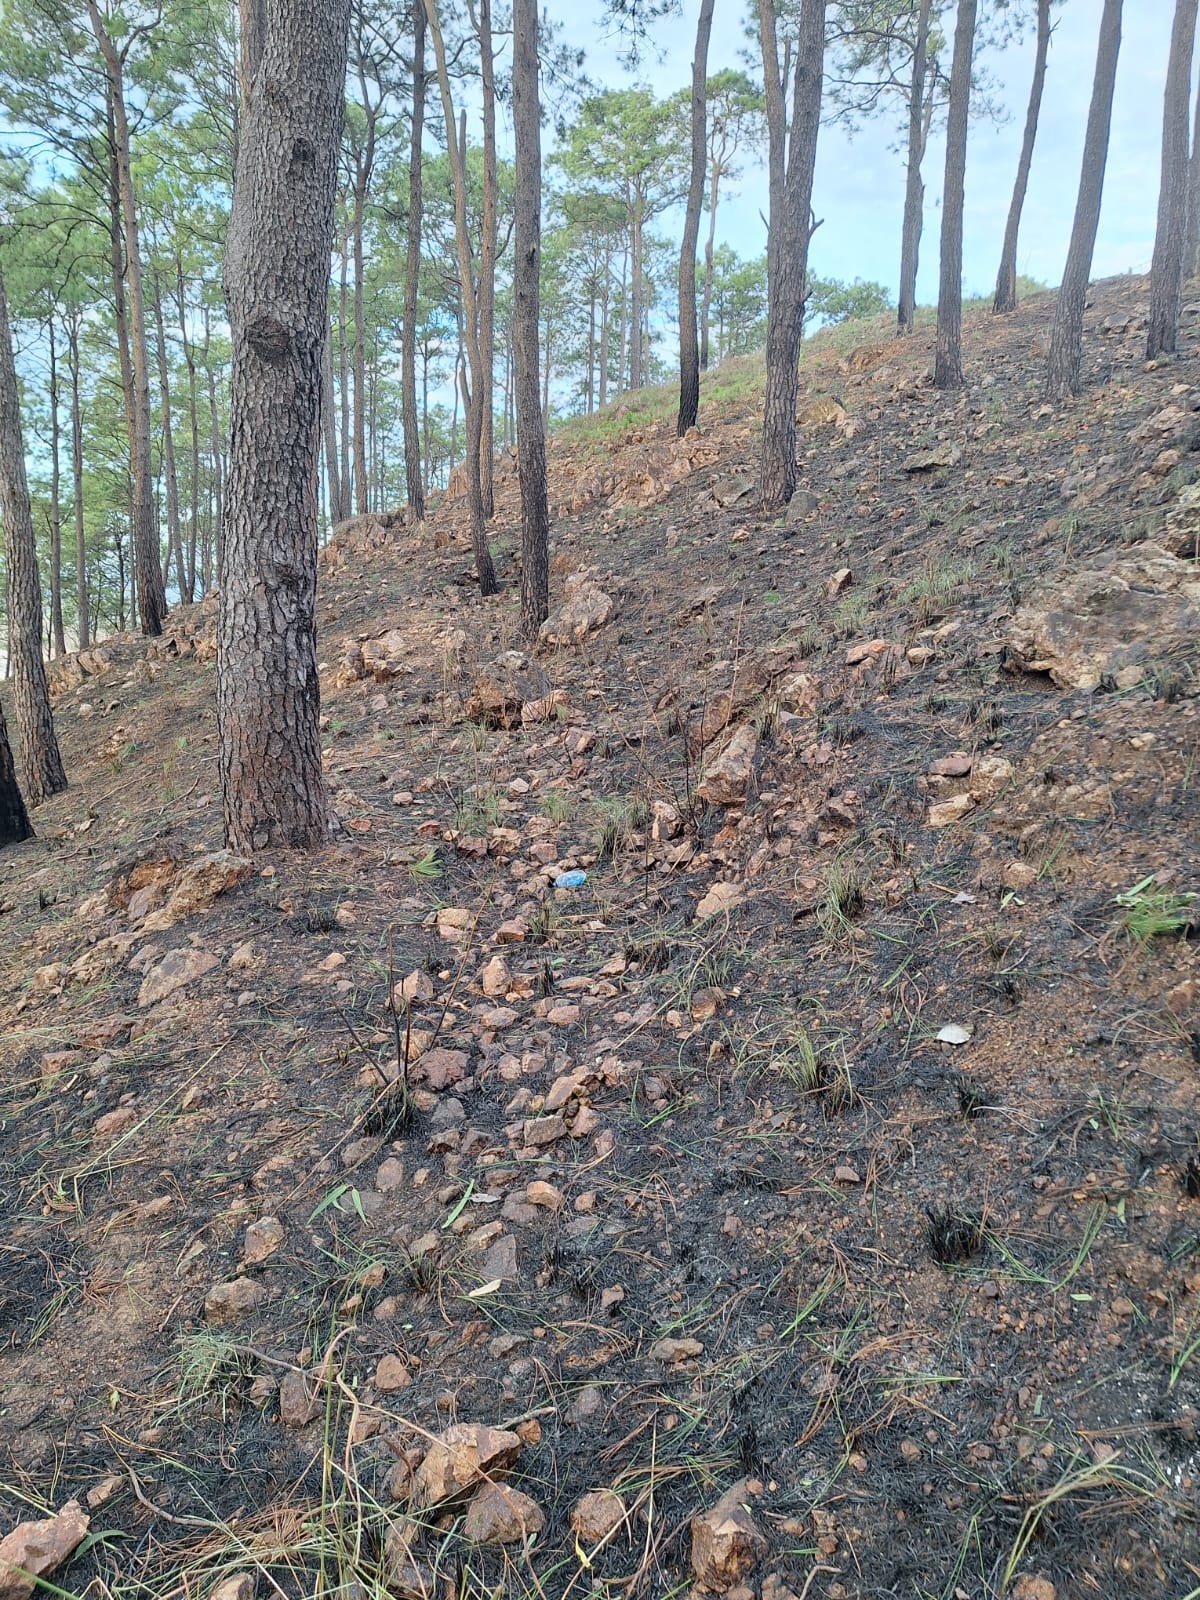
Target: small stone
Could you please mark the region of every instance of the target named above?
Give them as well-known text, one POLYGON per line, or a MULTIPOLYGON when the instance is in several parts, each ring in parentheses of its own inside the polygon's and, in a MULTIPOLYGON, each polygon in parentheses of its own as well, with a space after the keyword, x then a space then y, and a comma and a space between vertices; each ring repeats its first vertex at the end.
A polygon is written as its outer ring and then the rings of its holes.
POLYGON ((565 1121, 561 1113, 550 1116, 525 1120, 522 1136, 524 1144, 536 1148, 544 1148, 567 1136, 567 1129, 565 1121))
POLYGON ((843 593, 854 582, 851 568, 843 567, 835 572, 826 584, 826 596, 832 599, 843 593))
POLYGON ((663 1338, 651 1345, 649 1352, 651 1358, 667 1364, 672 1364, 703 1355, 704 1347, 700 1341, 690 1338, 663 1338))
POLYGON ((324 1402, 309 1376, 302 1371, 294 1370, 286 1374, 279 1387, 280 1420, 285 1427, 296 1428, 307 1426, 322 1412, 324 1402))
POLYGON ((434 986, 428 974, 424 970, 416 969, 407 976, 396 987, 396 1002, 415 1002, 422 1003, 431 1002, 435 996, 434 986))
POLYGON ((428 1084, 431 1089, 440 1091, 461 1080, 467 1075, 468 1059, 465 1052, 441 1047, 436 1047, 425 1052, 414 1065, 414 1075, 428 1084))
POLYGON ((938 802, 930 806, 927 815, 927 824, 932 828, 941 828, 949 826, 959 821, 972 810, 975 803, 973 797, 968 793, 955 796, 945 801, 938 802))
POLYGON ((608 1488, 587 1492, 577 1501, 570 1514, 570 1525, 579 1540, 587 1546, 595 1547, 610 1537, 627 1519, 627 1509, 621 1496, 608 1488))
POLYGON ((230 1281, 216 1284, 209 1290, 204 1303, 204 1314, 206 1322, 215 1326, 229 1325, 242 1319, 257 1309, 266 1298, 266 1291, 262 1284, 250 1279, 243 1277, 230 1281))
POLYGON ((754 778, 754 765, 758 747, 758 738, 754 726, 747 723, 739 727, 723 750, 706 768, 698 787, 698 795, 709 804, 727 807, 744 804, 754 778))
POLYGON ((191 947, 184 947, 168 951, 161 961, 146 974, 139 991, 138 1008, 146 1009, 159 1003, 182 988, 207 974, 220 964, 220 958, 211 952, 191 947))
POLYGON ((285 1230, 278 1218, 267 1216, 249 1225, 246 1231, 243 1248, 243 1259, 248 1264, 255 1264, 267 1259, 281 1247, 285 1237, 285 1230))
POLYGON ((460 1501, 473 1491, 485 1476, 492 1477, 514 1466, 523 1444, 517 1434, 477 1424, 454 1424, 432 1443, 414 1477, 414 1499, 418 1505, 431 1508, 460 1501))
POLYGON ((852 1185, 857 1185, 861 1183, 861 1177, 855 1168, 845 1165, 836 1166, 834 1177, 837 1182, 852 1185))
POLYGON ((1018 1576, 1011 1591, 1011 1600, 1056 1600, 1056 1590, 1054 1584, 1045 1577, 1038 1575, 1023 1574, 1018 1576))
POLYGON ((481 985, 484 995, 490 998, 500 998, 506 995, 511 987, 512 975, 508 964, 502 956, 497 955, 491 958, 485 966, 481 975, 481 985))
POLYGON ((251 1573, 238 1573, 225 1578, 212 1590, 209 1600, 253 1600, 255 1589, 255 1579, 251 1573))
POLYGON ((720 882, 714 885, 700 901, 696 912, 697 920, 703 920, 723 912, 730 911, 740 904, 744 897, 744 890, 741 884, 720 882))
POLYGON ((98 1139, 110 1139, 116 1137, 131 1127, 138 1121, 140 1114, 135 1106, 122 1106, 99 1117, 93 1127, 93 1136, 98 1139))
POLYGON ((388 1157, 380 1165, 375 1176, 375 1189, 381 1193, 391 1193, 401 1188, 404 1182, 404 1165, 397 1157, 388 1157))
POLYGON ((579 1021, 582 1009, 576 1004, 565 1004, 554 1007, 546 1013, 546 1020, 552 1025, 558 1027, 565 1027, 573 1025, 579 1021))
POLYGON ((748 1496, 748 1485, 744 1481, 730 1489, 712 1508, 693 1517, 691 1525, 692 1540, 691 1557, 692 1570, 701 1586, 712 1591, 725 1592, 753 1572, 768 1549, 767 1542, 744 1503, 748 1496))
POLYGON ((387 1394, 396 1393, 408 1387, 413 1382, 407 1363, 398 1354, 390 1353, 381 1358, 376 1368, 372 1381, 377 1391, 387 1394))
POLYGON ((501 1483, 485 1482, 476 1493, 468 1506, 462 1527, 464 1537, 475 1544, 499 1544, 524 1543, 545 1527, 545 1516, 541 1509, 531 1498, 520 1491, 501 1483))
POLYGON ((1020 861, 1013 861, 1005 865, 1003 872, 1003 881, 1007 887, 1017 890, 1030 888, 1037 880, 1037 870, 1028 863, 1020 861))
POLYGON ((50 1588, 35 1581, 52 1572, 68 1559, 87 1534, 90 1519, 76 1500, 70 1500, 51 1518, 17 1524, 0 1542, 0 1600, 28 1600, 35 1589, 50 1588))
POLYGON ((564 1203, 564 1196, 555 1186, 543 1180, 535 1180, 528 1185, 526 1193, 528 1201, 532 1205, 554 1211, 561 1209, 564 1203))

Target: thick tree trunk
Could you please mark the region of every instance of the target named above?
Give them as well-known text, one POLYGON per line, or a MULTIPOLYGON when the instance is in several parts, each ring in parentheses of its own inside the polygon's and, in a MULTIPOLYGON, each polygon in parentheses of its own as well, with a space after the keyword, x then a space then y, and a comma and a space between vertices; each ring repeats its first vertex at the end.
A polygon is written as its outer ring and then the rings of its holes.
POLYGON ((474 282, 466 203, 465 159, 457 133, 444 43, 434 0, 425 0, 426 16, 437 65, 449 161, 453 183, 456 243, 465 345, 470 374, 469 384, 464 373, 466 438, 464 455, 468 505, 474 557, 481 595, 487 596, 497 592, 496 576, 487 540, 480 470, 483 413, 482 398, 486 381, 480 350, 478 301, 474 282))
POLYGON ((79 381, 80 352, 79 347, 80 312, 72 311, 68 325, 68 359, 71 387, 71 433, 73 504, 76 557, 77 632, 79 649, 87 649, 91 641, 84 507, 82 421, 79 381))
POLYGON ((1050 10, 1051 0, 1037 0, 1037 27, 1035 61, 1022 145, 1014 188, 1006 225, 992 311, 999 315, 1015 310, 1017 304, 1016 281, 1017 250, 1020 224, 1032 163, 1044 86, 1051 33, 1050 10))
POLYGON ((1080 384, 1082 330, 1088 283, 1101 206, 1110 131, 1113 94, 1121 40, 1122 0, 1104 0, 1099 36, 1095 74, 1084 145, 1079 190, 1064 275, 1057 300, 1047 367, 1047 392, 1056 398, 1065 398, 1078 392, 1080 384))
POLYGON ((423 218, 422 175, 422 146, 426 92, 425 49, 426 20, 422 0, 413 0, 414 30, 408 208, 406 235, 401 386, 407 500, 413 522, 422 523, 426 517, 416 387, 416 355, 420 256, 423 218))
POLYGON ((538 374, 541 181, 540 121, 537 0, 514 0, 512 89, 515 148, 514 259, 514 343, 515 347, 518 471, 522 510, 521 573, 522 628, 526 638, 534 641, 548 613, 549 567, 549 528, 544 427, 538 374))
POLYGON ((680 398, 677 420, 677 435, 681 437, 695 424, 698 413, 700 358, 698 342, 696 304, 696 258, 700 219, 704 193, 707 140, 706 115, 707 60, 715 0, 700 0, 691 89, 692 146, 690 179, 679 264, 680 398))
POLYGON ((935 365, 935 386, 940 389, 957 389, 963 387, 961 352, 963 215, 971 74, 978 0, 959 0, 950 86, 941 239, 940 274, 935 365))
POLYGON ((1191 66, 1197 19, 1197 0, 1177 0, 1172 30, 1164 100, 1161 173, 1155 242, 1151 268, 1149 325, 1147 341, 1147 360, 1153 360, 1161 353, 1175 351, 1181 298, 1183 257, 1188 191, 1188 157, 1191 66))
POLYGON ((22 440, 17 381, 3 280, 0 276, 0 506, 3 516, 7 582, 7 628, 14 683, 14 707, 25 772, 27 791, 34 805, 68 786, 53 727, 42 643, 42 614, 41 591, 22 440))
POLYGON ((928 131, 927 100, 931 103, 936 84, 931 84, 927 93, 928 62, 927 58, 931 8, 931 0, 920 0, 915 39, 909 101, 906 186, 902 228, 900 279, 898 301, 898 331, 901 335, 912 333, 915 310, 915 291, 923 217, 924 187, 921 171, 928 131))
POLYGON ((59 413, 58 363, 54 320, 52 316, 48 321, 49 388, 51 448, 51 485, 49 515, 49 551, 51 628, 55 656, 60 657, 66 653, 66 646, 62 599, 61 516, 61 463, 59 413))
POLYGON ((758 0, 768 122, 770 217, 768 236, 768 313, 760 501, 765 511, 777 510, 790 500, 796 484, 796 407, 799 351, 802 329, 813 182, 821 108, 826 0, 802 0, 792 90, 790 136, 785 124, 784 85, 780 72, 773 0, 758 0))
POLYGON ((328 835, 328 814, 322 778, 314 615, 317 541, 316 472, 323 344, 328 320, 327 290, 351 0, 273 0, 262 60, 243 108, 239 163, 225 257, 225 285, 233 354, 230 449, 224 560, 220 580, 217 691, 220 772, 228 846, 246 852, 270 846, 317 847, 328 835))
POLYGON ((165 478, 169 548, 174 557, 181 602, 191 604, 195 596, 188 588, 187 575, 182 546, 181 522, 170 403, 169 377, 161 299, 156 277, 154 284, 154 300, 157 362, 160 393, 163 471, 165 478))
POLYGON ((141 631, 148 635, 160 634, 167 609, 160 565, 158 529, 155 521, 152 489, 148 346, 135 195, 132 178, 130 139, 124 99, 123 61, 107 32, 95 0, 87 0, 89 19, 104 62, 112 121, 113 158, 121 207, 128 297, 133 409, 132 426, 133 513, 132 525, 141 631))
POLYGON ((0 848, 33 837, 34 833, 20 790, 7 728, 2 709, 0 709, 0 848))

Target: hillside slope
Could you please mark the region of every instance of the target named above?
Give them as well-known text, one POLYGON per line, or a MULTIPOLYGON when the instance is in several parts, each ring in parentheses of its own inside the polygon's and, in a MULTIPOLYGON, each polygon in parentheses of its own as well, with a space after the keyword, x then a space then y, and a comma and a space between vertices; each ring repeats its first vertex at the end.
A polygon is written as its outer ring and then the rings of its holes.
POLYGON ((444 496, 420 537, 392 518, 347 525, 322 557, 319 615, 328 779, 341 832, 318 858, 221 856, 209 603, 176 617, 164 641, 117 640, 59 671, 56 713, 73 788, 38 810, 39 840, 0 854, 0 1480, 1 1530, 80 1499, 99 1538, 53 1575, 61 1593, 124 1596, 669 1595, 689 1587, 795 1596, 1181 1597, 1200 1586, 1200 1036, 1197 575, 1189 486, 1200 465, 1200 304, 1186 308, 1184 355, 1145 370, 1142 279, 1096 285, 1086 333, 1087 393, 1071 406, 1044 405, 1039 385, 1053 297, 966 324, 967 393, 944 397, 929 385, 932 334, 805 351, 801 488, 784 518, 759 519, 753 497, 757 396, 748 364, 708 377, 696 435, 673 441, 666 395, 641 397, 552 441, 555 635, 532 660, 515 658, 517 487, 502 471, 495 536, 503 593, 483 603, 471 582, 462 503, 444 496), (425 1447, 452 1424, 482 1424, 515 1437, 455 1435, 442 1455, 425 1447))

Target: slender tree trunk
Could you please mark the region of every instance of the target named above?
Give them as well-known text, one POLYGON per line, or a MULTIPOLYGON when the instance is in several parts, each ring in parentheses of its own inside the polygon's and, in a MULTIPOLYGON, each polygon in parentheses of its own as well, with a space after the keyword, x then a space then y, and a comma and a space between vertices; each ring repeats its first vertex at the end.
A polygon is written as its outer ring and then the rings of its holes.
POLYGON ((327 315, 322 361, 321 415, 324 445, 329 512, 331 528, 337 526, 347 515, 343 499, 343 487, 339 472, 337 449, 337 436, 334 407, 332 361, 332 319, 327 315))
POLYGON ((412 520, 419 524, 426 519, 416 392, 416 355, 420 258, 423 217, 422 175, 422 145, 426 93, 425 46, 426 24, 422 0, 413 0, 414 30, 408 212, 406 232, 401 388, 407 498, 412 520))
POLYGON ((71 438, 74 526, 76 550, 77 633, 79 649, 88 649, 91 640, 84 510, 83 475, 82 413, 80 401, 79 376, 80 357, 79 346, 80 312, 72 310, 68 324, 68 359, 71 388, 71 438))
POLYGON ((163 472, 165 477, 169 550, 173 552, 181 602, 193 603, 194 594, 189 591, 182 546, 181 523, 171 415, 168 368, 164 324, 157 277, 153 282, 156 334, 156 350, 160 392, 163 472))
POLYGON ((1006 225, 992 311, 999 315, 1015 310, 1017 305, 1016 268, 1019 227, 1030 174, 1043 93, 1051 31, 1050 10, 1051 0, 1037 0, 1037 32, 1034 68, 1022 145, 1014 188, 1006 225))
POLYGON ((494 515, 494 393, 495 289, 498 235, 497 204, 496 98, 494 68, 491 0, 478 0, 478 33, 480 48, 483 124, 483 194, 478 302, 480 360, 482 372, 480 481, 484 515, 489 521, 494 515))
POLYGON ((959 0, 958 5, 950 86, 941 238, 940 275, 934 385, 940 389, 957 389, 964 386, 961 358, 963 216, 970 88, 978 0, 959 0))
POLYGON ((273 846, 316 848, 328 835, 328 814, 322 777, 314 616, 317 538, 316 478, 323 346, 328 322, 327 289, 344 88, 350 0, 272 0, 268 33, 242 112, 242 136, 225 260, 225 282, 233 355, 229 481, 218 624, 217 694, 220 768, 227 844, 243 853, 273 846))
POLYGON ((1121 40, 1122 0, 1104 0, 1099 36, 1095 74, 1084 145, 1079 190, 1064 275, 1057 300, 1047 367, 1047 392, 1059 399, 1078 393, 1080 382, 1082 331, 1088 284, 1101 205, 1110 131, 1113 94, 1121 40))
POLYGON ((714 273, 715 232, 721 170, 719 163, 714 161, 712 168, 709 195, 709 227, 706 242, 700 322, 700 366, 702 371, 706 371, 710 361, 710 320, 714 273))
POLYGON ((643 217, 644 201, 640 192, 635 192, 631 217, 630 314, 629 318, 630 362, 630 390, 638 390, 644 383, 642 360, 643 243, 643 217))
POLYGON ((611 285, 611 259, 607 252, 605 256, 604 274, 601 286, 601 319, 599 353, 598 396, 598 405, 601 410, 607 404, 610 349, 610 307, 611 285))
POLYGON ((1196 97, 1187 183, 1188 190, 1182 273, 1184 278, 1191 279, 1200 274, 1200 93, 1196 97))
POLYGON ((521 612, 525 638, 535 640, 548 612, 549 572, 549 522, 543 413, 539 398, 539 284, 541 260, 541 163, 537 0, 514 0, 512 85, 515 154, 513 343, 515 348, 518 469, 522 514, 521 569, 521 612))
POLYGON ((133 387, 133 541, 138 580, 139 620, 143 634, 159 635, 167 610, 159 558, 159 537, 154 515, 152 489, 148 346, 136 204, 132 178, 130 140, 125 107, 122 59, 106 30, 96 0, 87 0, 89 19, 104 61, 112 120, 113 154, 123 221, 125 262, 129 307, 129 326, 133 387))
POLYGON ((41 591, 22 440, 17 381, 3 280, 0 276, 0 507, 3 517, 7 583, 7 627, 14 682, 14 706, 25 771, 27 792, 33 805, 68 787, 53 727, 42 645, 42 614, 41 591))
POLYGON ((212 537, 205 551, 204 572, 204 588, 208 588, 212 578, 212 561, 215 547, 215 561, 218 578, 223 565, 225 533, 225 473, 214 370, 209 355, 211 339, 207 306, 204 313, 205 341, 205 360, 209 403, 213 498, 212 537))
POLYGON ((775 511, 790 500, 796 481, 796 407, 799 349, 802 329, 813 182, 821 108, 826 0, 802 0, 792 89, 790 138, 785 125, 784 86, 779 67, 773 0, 758 0, 769 138, 768 320, 766 346, 766 384, 762 446, 761 497, 764 510, 775 511))
POLYGON ((344 215, 340 244, 340 264, 338 342, 340 410, 340 480, 347 517, 351 514, 351 432, 350 377, 348 327, 349 305, 348 277, 349 261, 349 230, 344 215))
POLYGON ((200 440, 195 360, 193 347, 188 332, 186 297, 181 253, 176 253, 175 294, 182 348, 188 373, 188 390, 191 451, 190 468, 190 503, 187 557, 187 583, 189 595, 194 599, 196 593, 199 516, 200 440))
MULTIPOLYGON (((902 334, 912 333, 915 308, 915 291, 923 216, 924 186, 921 171, 927 136, 928 120, 926 113, 928 63, 927 58, 931 8, 931 0, 920 0, 915 39, 909 105, 906 190, 903 216, 898 316, 898 331, 902 334)), ((936 80, 928 89, 930 103, 936 89, 936 80)))
POLYGON ((366 452, 366 341, 364 295, 365 260, 363 234, 366 191, 356 188, 353 210, 354 312, 353 375, 353 462, 355 509, 357 515, 365 515, 369 510, 369 497, 366 452))
POLYGON ((629 239, 627 235, 623 246, 620 305, 619 351, 616 387, 618 394, 625 388, 627 370, 628 314, 629 309, 628 290, 629 253, 629 239))
POLYGON ((33 837, 34 833, 20 790, 7 727, 2 710, 0 708, 0 848, 33 837))
POLYGON ((715 0, 700 0, 691 88, 691 171, 679 265, 680 399, 677 420, 677 434, 680 438, 695 424, 698 413, 701 357, 698 343, 696 301, 696 256, 701 212, 704 195, 707 141, 706 110, 707 59, 715 0))
POLYGON ((465 468, 473 551, 481 595, 487 596, 497 592, 495 572, 487 541, 480 469, 483 411, 483 390, 490 377, 484 373, 479 340, 479 310, 473 275, 466 203, 465 159, 456 130, 445 49, 434 0, 425 0, 426 17, 437 64, 449 160, 453 181, 456 242, 465 339, 470 375, 466 404, 465 468))
POLYGON ((1161 353, 1175 351, 1181 298, 1184 237, 1187 207, 1190 78, 1197 17, 1197 0, 1177 0, 1171 37, 1164 102, 1161 173, 1155 243, 1151 268, 1149 324, 1146 359, 1153 360, 1161 353))
POLYGON ((49 387, 51 446, 51 486, 49 516, 50 595, 51 625, 55 656, 62 657, 66 652, 66 646, 62 599, 61 520, 60 490, 61 486, 58 367, 54 318, 48 319, 49 387))

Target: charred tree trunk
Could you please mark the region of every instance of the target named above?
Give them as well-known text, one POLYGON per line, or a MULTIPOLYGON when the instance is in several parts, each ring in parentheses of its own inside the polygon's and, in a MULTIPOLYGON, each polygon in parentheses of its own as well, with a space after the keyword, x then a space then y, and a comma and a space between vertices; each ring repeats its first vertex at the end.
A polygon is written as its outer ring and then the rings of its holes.
POLYGON ((132 178, 130 139, 124 99, 123 59, 106 30, 96 0, 87 0, 89 19, 104 61, 113 141, 112 155, 121 207, 128 298, 133 410, 132 414, 133 534, 140 626, 145 635, 160 635, 167 608, 160 564, 158 531, 154 513, 151 462, 148 346, 136 204, 132 178))
POLYGON ((1012 199, 1007 219, 992 311, 999 315, 1015 310, 1017 305, 1016 272, 1017 251, 1020 222, 1030 174, 1042 100, 1051 32, 1050 13, 1050 0, 1037 0, 1037 27, 1035 61, 1022 145, 1012 199))
POLYGON ((17 381, 3 280, 0 276, 0 506, 3 516, 7 580, 7 623, 14 684, 14 707, 28 790, 33 805, 68 787, 54 731, 42 645, 42 614, 41 591, 22 440, 17 381))
POLYGON ((935 365, 935 386, 942 390, 963 388, 961 352, 963 216, 971 73, 978 0, 959 0, 950 86, 940 259, 940 274, 935 365))
POLYGON ((407 499, 413 521, 421 524, 426 516, 416 386, 416 356, 420 255, 423 218, 422 175, 422 145, 426 92, 425 49, 426 22, 422 0, 413 0, 414 28, 408 210, 406 237, 401 388, 407 499))
POLYGON ((791 499, 796 483, 796 412, 799 349, 802 329, 813 182, 821 106, 826 0, 802 0, 792 88, 790 134, 785 125, 784 83, 780 72, 773 0, 758 0, 766 96, 769 142, 768 319, 760 502, 766 511, 777 510, 791 499))
POLYGON ((243 109, 238 171, 226 248, 225 285, 233 354, 229 471, 219 613, 217 692, 220 767, 226 840, 243 853, 270 846, 317 847, 327 839, 328 813, 322 777, 314 616, 317 542, 316 476, 323 348, 328 320, 327 290, 351 0, 273 0, 261 63, 256 63, 243 109))
POLYGON ((516 168, 514 220, 515 244, 514 327, 518 468, 522 513, 521 614, 525 638, 535 640, 548 612, 549 572, 549 529, 544 426, 538 374, 541 182, 540 121, 537 0, 514 0, 512 86, 516 168))
POLYGON ((7 728, 2 709, 0 709, 0 848, 33 837, 34 833, 20 790, 7 728))
POLYGON ((923 216, 924 186, 921 171, 928 131, 928 118, 926 114, 928 63, 927 58, 931 0, 921 0, 917 21, 909 102, 906 190, 903 215, 900 278, 898 302, 898 333, 912 333, 915 308, 915 291, 923 216))
POLYGON ((1183 255, 1188 193, 1188 156, 1191 66, 1197 19, 1197 0, 1177 0, 1171 38, 1164 101, 1161 174, 1155 243, 1151 268, 1149 325, 1147 341, 1147 360, 1176 349, 1182 282, 1183 255))
POLYGON ((1113 94, 1121 40, 1122 0, 1104 0, 1091 102, 1084 145, 1079 190, 1064 275, 1057 301, 1047 368, 1047 392, 1056 398, 1063 398, 1078 393, 1080 382, 1082 331, 1088 284, 1101 206, 1110 131, 1113 94))
POLYGON ((681 437, 695 424, 698 413, 701 357, 698 342, 696 298, 696 261, 701 209, 704 193, 707 139, 706 116, 707 60, 715 0, 701 0, 692 75, 691 104, 691 171, 679 265, 680 399, 677 420, 677 435, 681 437))

